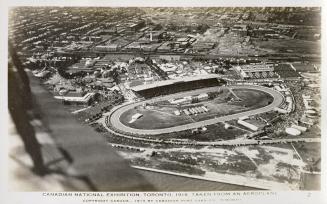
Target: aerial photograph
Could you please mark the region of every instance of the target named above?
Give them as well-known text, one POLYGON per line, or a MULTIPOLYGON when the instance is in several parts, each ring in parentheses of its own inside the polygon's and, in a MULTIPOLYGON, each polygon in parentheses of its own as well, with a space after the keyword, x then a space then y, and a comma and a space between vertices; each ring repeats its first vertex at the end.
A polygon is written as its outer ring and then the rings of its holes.
POLYGON ((321 190, 321 103, 320 99, 321 65, 321 7, 49 7, 11 7, 8 15, 8 108, 10 115, 9 136, 10 180, 11 188, 20 191, 240 191, 249 190, 292 191, 321 190))

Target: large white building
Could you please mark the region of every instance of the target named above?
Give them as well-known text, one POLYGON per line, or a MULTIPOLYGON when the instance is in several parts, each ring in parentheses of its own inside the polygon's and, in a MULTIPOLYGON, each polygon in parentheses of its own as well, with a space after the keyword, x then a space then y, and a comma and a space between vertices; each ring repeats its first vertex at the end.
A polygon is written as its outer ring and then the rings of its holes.
POLYGON ((257 78, 269 78, 274 77, 274 67, 272 64, 268 64, 258 63, 260 64, 256 64, 242 65, 234 67, 234 70, 240 75, 242 79, 257 78))
POLYGON ((95 93, 91 93, 75 92, 68 92, 64 95, 55 95, 54 98, 59 99, 60 99, 65 102, 72 103, 70 104, 85 105, 89 105, 90 103, 93 99, 95 95, 95 93))

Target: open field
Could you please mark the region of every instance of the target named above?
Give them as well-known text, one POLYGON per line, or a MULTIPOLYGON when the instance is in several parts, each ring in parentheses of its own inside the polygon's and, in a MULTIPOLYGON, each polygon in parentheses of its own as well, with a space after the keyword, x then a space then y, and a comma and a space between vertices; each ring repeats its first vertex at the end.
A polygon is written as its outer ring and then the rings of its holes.
POLYGON ((318 41, 309 41, 294 39, 270 39, 267 41, 259 41, 259 40, 254 42, 255 46, 259 48, 259 49, 268 50, 272 53, 291 53, 308 54, 306 53, 315 54, 320 54, 320 42, 318 41))

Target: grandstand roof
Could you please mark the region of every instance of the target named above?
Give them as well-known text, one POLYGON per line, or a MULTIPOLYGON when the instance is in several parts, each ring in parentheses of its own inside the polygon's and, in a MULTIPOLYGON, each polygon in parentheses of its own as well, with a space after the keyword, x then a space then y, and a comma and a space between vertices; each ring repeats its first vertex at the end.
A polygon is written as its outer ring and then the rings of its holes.
POLYGON ((131 88, 134 91, 140 91, 153 88, 158 87, 175 84, 176 83, 187 82, 200 80, 205 79, 219 78, 219 75, 215 74, 206 74, 206 75, 188 76, 184 77, 180 79, 173 79, 161 81, 157 81, 151 84, 146 84, 135 86, 131 88))

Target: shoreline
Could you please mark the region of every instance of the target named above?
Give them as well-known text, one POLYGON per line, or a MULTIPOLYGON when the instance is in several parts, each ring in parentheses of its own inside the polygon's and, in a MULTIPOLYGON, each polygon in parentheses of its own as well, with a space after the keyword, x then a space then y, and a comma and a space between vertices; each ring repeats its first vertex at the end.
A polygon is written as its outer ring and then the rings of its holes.
POLYGON ((200 180, 216 182, 224 183, 232 185, 236 185, 241 186, 261 189, 264 190, 287 191, 295 190, 299 190, 298 188, 294 188, 294 186, 291 186, 283 183, 279 183, 274 181, 262 180, 264 179, 247 178, 243 176, 224 174, 212 172, 207 172, 206 174, 207 176, 188 175, 188 174, 172 172, 168 171, 151 168, 136 166, 130 166, 133 168, 140 170, 148 171, 165 174, 187 178, 195 179, 200 180))

